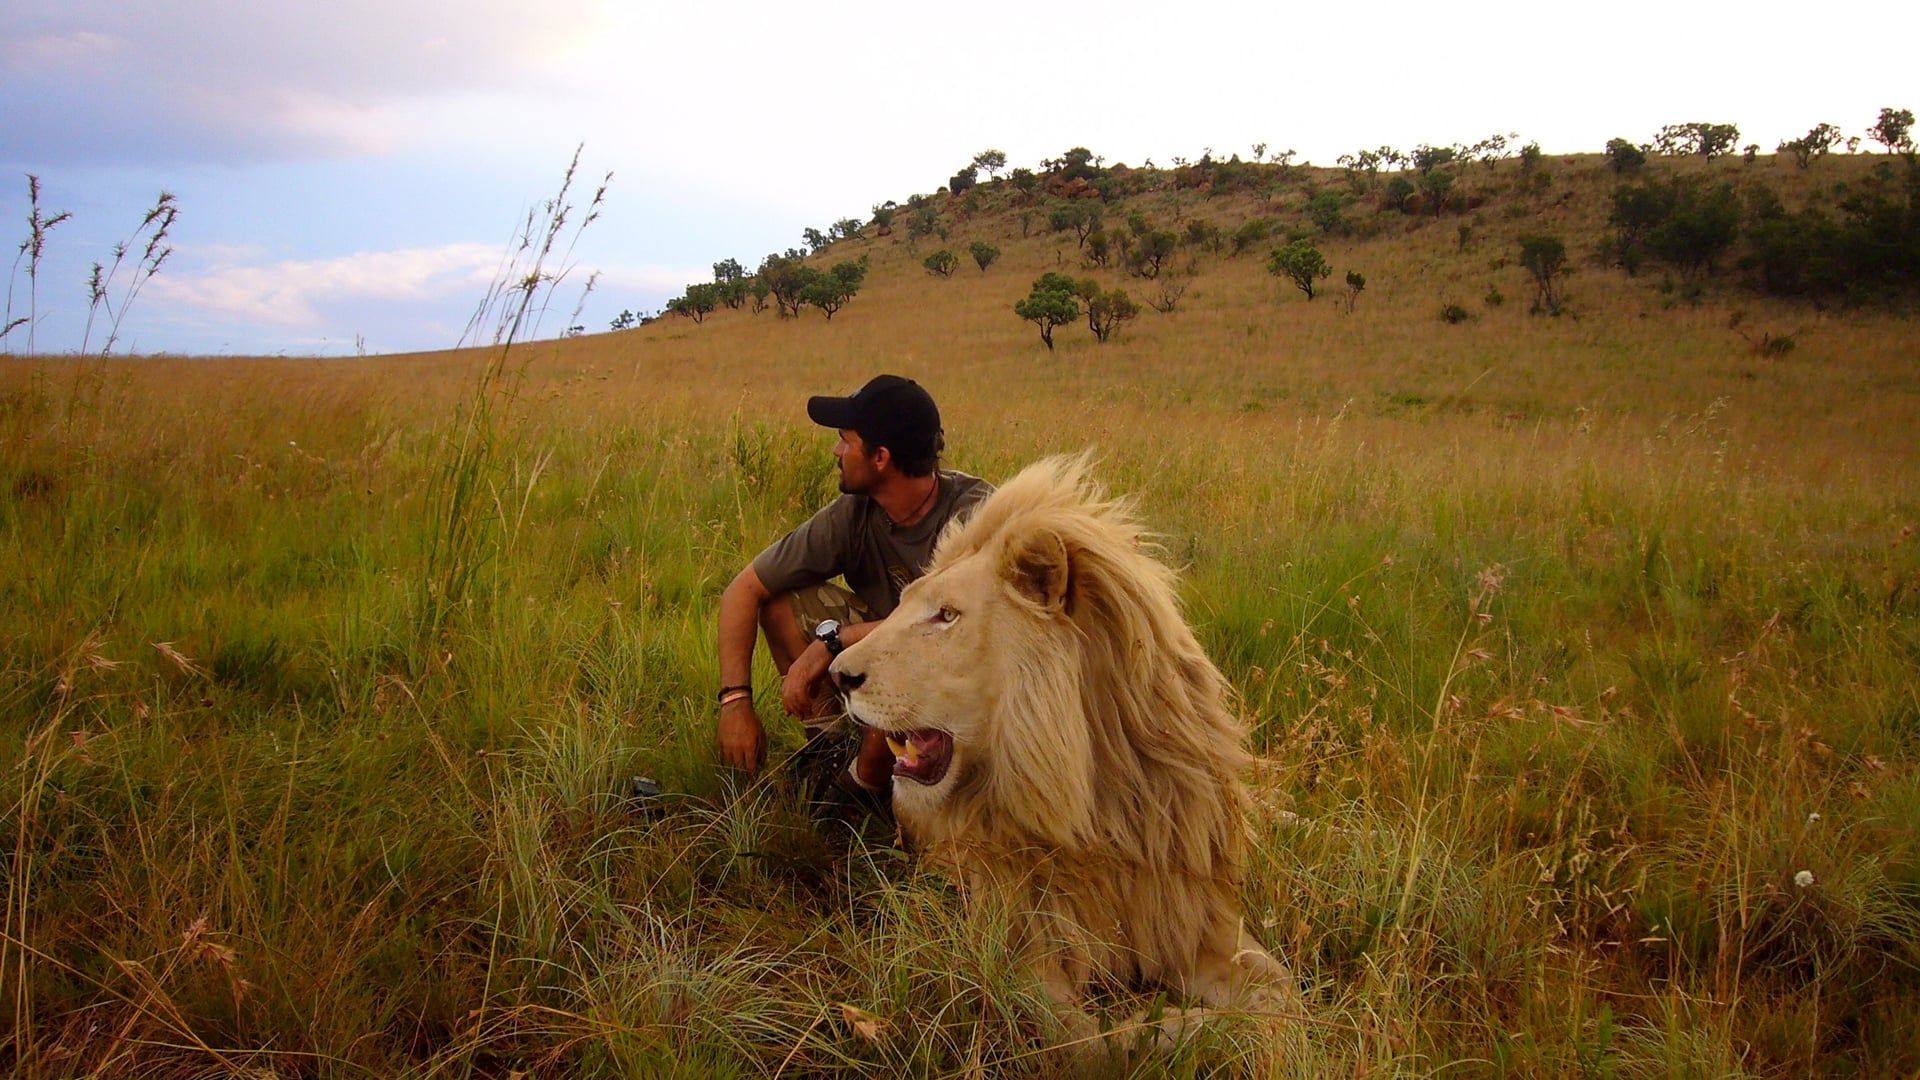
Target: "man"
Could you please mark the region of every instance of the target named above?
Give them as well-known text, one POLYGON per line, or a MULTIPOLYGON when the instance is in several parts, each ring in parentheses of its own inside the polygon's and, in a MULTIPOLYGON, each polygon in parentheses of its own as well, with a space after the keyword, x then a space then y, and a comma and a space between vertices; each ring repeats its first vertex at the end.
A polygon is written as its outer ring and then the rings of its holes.
MULTIPOLYGON (((807 414, 815 423, 839 431, 835 448, 842 496, 759 554, 727 587, 720 600, 718 643, 720 678, 717 742, 721 763, 753 774, 765 763, 766 733, 753 705, 750 675, 757 628, 765 635, 772 658, 783 679, 782 704, 808 728, 802 767, 819 774, 808 779, 869 802, 883 798, 891 783, 893 757, 879 732, 864 731, 856 746, 840 721, 838 704, 825 674, 833 658, 891 614, 904 587, 924 573, 940 531, 991 494, 992 486, 975 477, 938 467, 945 441, 936 404, 919 384, 896 375, 878 375, 850 397, 810 397, 807 414), (846 581, 845 590, 829 582, 837 575, 846 581)), ((815 798, 832 797, 831 790, 816 790, 815 798)))

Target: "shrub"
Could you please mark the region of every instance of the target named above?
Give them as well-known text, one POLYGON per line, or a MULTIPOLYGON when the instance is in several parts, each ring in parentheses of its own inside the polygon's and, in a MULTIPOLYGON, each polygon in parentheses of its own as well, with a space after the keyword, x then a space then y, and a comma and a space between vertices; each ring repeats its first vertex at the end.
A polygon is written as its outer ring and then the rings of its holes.
POLYGON ((1272 234, 1272 222, 1267 218, 1251 218, 1236 229, 1232 236, 1232 253, 1237 256, 1249 248, 1265 242, 1272 234))
POLYGON ((1456 303, 1448 303, 1441 309, 1439 317, 1450 325, 1456 325, 1471 318, 1471 314, 1462 306, 1456 303))
POLYGON ((950 277, 960 261, 950 250, 942 249, 927 256, 923 261, 923 266, 931 272, 943 277, 950 277))
MULTIPOLYGON (((977 241, 971 244, 969 251, 981 272, 985 272, 990 265, 999 257, 1001 251, 997 247, 983 241, 977 241)), ((1002 155, 1002 164, 1004 164, 1004 155, 1002 155)))
POLYGON ((820 231, 812 227, 808 227, 803 230, 803 240, 807 245, 809 253, 817 253, 826 247, 831 243, 831 239, 820 231))
POLYGON ((957 197, 977 183, 978 167, 970 163, 951 177, 948 183, 949 192, 957 197))
POLYGON ((1222 246, 1222 233, 1217 225, 1208 221, 1195 219, 1188 222, 1185 239, 1190 246, 1218 253, 1222 246))
POLYGON ((1520 238, 1520 264, 1529 271, 1537 288, 1536 311, 1543 310, 1551 314, 1558 314, 1560 301, 1555 291, 1556 279, 1563 273, 1566 262, 1566 251, 1564 243, 1556 237, 1530 233, 1520 238))
POLYGON ((1649 231, 1646 240, 1648 248, 1663 261, 1680 268, 1685 276, 1692 277, 1702 272, 1711 273, 1716 259, 1731 246, 1737 235, 1740 209, 1731 185, 1723 184, 1707 191, 1695 184, 1675 182, 1669 210, 1663 219, 1649 231))
POLYGON ((1289 279, 1311 301, 1315 296, 1314 281, 1330 275, 1330 267, 1322 254, 1310 240, 1299 239, 1271 252, 1268 264, 1269 273, 1289 279))
POLYGON ((1618 175, 1640 170, 1645 165, 1646 157, 1644 149, 1624 138, 1613 138, 1606 143, 1605 154, 1611 167, 1618 175))
POLYGON ((1542 150, 1537 142, 1530 142, 1521 148, 1518 154, 1523 174, 1531 174, 1539 167, 1543 159, 1542 150))
POLYGON ((1410 201, 1417 191, 1414 182, 1404 175, 1395 175, 1388 182, 1385 189, 1385 197, 1388 205, 1403 212, 1408 210, 1410 201))
POLYGON ((1347 224, 1342 215, 1347 203, 1346 197, 1334 190, 1322 190, 1314 194, 1309 200, 1307 209, 1308 217, 1319 229, 1322 234, 1331 234, 1337 231, 1345 232, 1347 224))
POLYGON ((872 212, 871 222, 879 235, 886 236, 891 234, 895 210, 895 205, 890 201, 885 203, 874 206, 872 212))

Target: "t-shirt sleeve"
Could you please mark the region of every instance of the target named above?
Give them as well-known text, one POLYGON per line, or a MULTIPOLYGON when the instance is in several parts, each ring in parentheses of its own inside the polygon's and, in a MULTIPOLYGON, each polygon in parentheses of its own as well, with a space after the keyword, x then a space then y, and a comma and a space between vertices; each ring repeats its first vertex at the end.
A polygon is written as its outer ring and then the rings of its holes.
POLYGON ((964 521, 996 490, 993 484, 985 480, 974 478, 971 484, 960 491, 956 498, 952 517, 957 521, 964 521))
POLYGON ((844 572, 852 548, 853 506, 851 497, 843 496, 824 507, 811 518, 765 549, 753 561, 753 566, 762 583, 770 592, 781 593, 823 582, 844 572))

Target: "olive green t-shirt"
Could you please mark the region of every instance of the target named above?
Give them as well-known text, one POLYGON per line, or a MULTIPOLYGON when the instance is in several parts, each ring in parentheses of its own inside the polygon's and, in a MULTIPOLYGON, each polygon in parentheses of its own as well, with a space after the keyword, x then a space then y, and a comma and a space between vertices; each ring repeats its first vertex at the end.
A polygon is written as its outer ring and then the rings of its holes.
POLYGON ((994 490, 990 483, 957 471, 941 470, 938 474, 939 487, 931 508, 920 520, 905 528, 896 528, 876 502, 865 495, 844 494, 755 557, 752 565, 765 587, 772 593, 784 593, 842 576, 850 590, 865 603, 877 619, 892 613, 905 586, 924 573, 939 535, 949 522, 963 519, 994 490))

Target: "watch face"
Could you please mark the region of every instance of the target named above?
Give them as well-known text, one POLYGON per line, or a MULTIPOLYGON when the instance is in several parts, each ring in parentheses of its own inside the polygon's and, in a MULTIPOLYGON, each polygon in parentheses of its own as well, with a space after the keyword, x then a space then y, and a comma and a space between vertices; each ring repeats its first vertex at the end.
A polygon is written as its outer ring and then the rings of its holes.
POLYGON ((828 637, 837 633, 840 629, 840 625, 836 620, 828 619, 820 622, 816 627, 814 633, 815 638, 824 640, 828 637))

